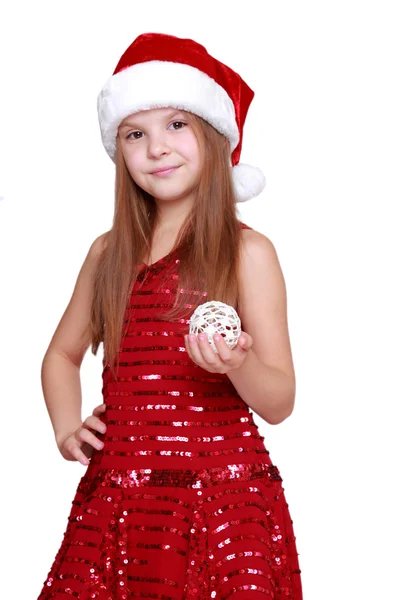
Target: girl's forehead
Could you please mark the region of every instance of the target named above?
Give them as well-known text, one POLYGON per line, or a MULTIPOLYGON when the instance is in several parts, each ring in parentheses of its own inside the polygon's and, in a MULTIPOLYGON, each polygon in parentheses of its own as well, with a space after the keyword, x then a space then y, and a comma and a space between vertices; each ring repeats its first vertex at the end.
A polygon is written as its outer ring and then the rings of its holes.
POLYGON ((186 111, 172 107, 163 107, 161 108, 155 108, 143 110, 136 112, 132 113, 123 119, 124 120, 120 123, 120 127, 127 125, 131 125, 134 123, 139 122, 154 121, 171 118, 176 114, 184 114, 186 111))

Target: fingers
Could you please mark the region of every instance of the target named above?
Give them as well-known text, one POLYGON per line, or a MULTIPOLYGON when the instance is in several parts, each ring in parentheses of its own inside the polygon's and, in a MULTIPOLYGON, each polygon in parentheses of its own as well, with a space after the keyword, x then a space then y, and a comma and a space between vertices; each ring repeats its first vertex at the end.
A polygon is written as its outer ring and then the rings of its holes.
POLYGON ((249 334, 242 332, 241 336, 239 337, 238 344, 239 347, 245 350, 249 350, 252 347, 253 343, 253 339, 249 334))
POLYGON ((253 343, 252 337, 248 334, 241 332, 239 339, 234 348, 230 348, 226 342, 223 335, 217 334, 213 335, 213 339, 217 352, 214 352, 206 335, 202 334, 188 334, 184 336, 187 353, 193 362, 210 372, 227 373, 229 370, 237 368, 242 364, 247 354, 253 343))
POLYGON ((85 454, 81 448, 79 440, 77 438, 78 431, 69 436, 63 443, 60 449, 63 456, 68 460, 76 460, 85 465, 89 465, 89 459, 93 451, 89 449, 88 454, 85 454))
POLYGON ((94 408, 92 415, 88 416, 79 428, 69 434, 63 441, 58 444, 61 453, 66 460, 77 460, 84 465, 88 465, 94 449, 99 450, 103 448, 104 444, 97 436, 94 432, 105 433, 107 428, 105 423, 101 419, 105 412, 106 408, 106 404, 104 403, 94 408))
MULTIPOLYGON (((214 352, 210 343, 207 336, 203 334, 199 334, 198 339, 197 346, 200 351, 200 355, 204 361, 208 364, 213 367, 217 367, 220 363, 220 359, 218 355, 214 352)), ((216 343, 217 351, 218 347, 216 343)), ((215 338, 214 341, 215 344, 215 338)))
POLYGON ((221 369, 224 360, 229 360, 231 352, 224 339, 223 336, 214 335, 213 338, 218 353, 215 353, 212 348, 207 336, 203 334, 189 334, 185 336, 185 342, 187 351, 190 357, 195 363, 209 367, 214 370, 221 369))
POLYGON ((90 429, 94 429, 94 430, 99 432, 100 433, 105 433, 107 427, 99 417, 92 415, 91 415, 85 419, 84 424, 84 425, 90 429))
POLYGON ((214 342, 218 351, 219 356, 222 361, 228 361, 230 358, 232 353, 223 336, 218 334, 213 336, 214 342))
POLYGON ((98 406, 93 409, 93 415, 98 416, 104 413, 104 412, 106 408, 106 404, 104 403, 98 406))
MULTIPOLYGON (((105 444, 100 440, 84 425, 81 429, 76 432, 77 439, 87 443, 97 450, 101 450, 105 444)), ((85 422, 90 419, 90 416, 85 422)))
POLYGON ((190 353, 190 356, 193 361, 198 364, 203 363, 203 358, 199 346, 198 338, 196 334, 189 334, 186 338, 188 353, 190 353))

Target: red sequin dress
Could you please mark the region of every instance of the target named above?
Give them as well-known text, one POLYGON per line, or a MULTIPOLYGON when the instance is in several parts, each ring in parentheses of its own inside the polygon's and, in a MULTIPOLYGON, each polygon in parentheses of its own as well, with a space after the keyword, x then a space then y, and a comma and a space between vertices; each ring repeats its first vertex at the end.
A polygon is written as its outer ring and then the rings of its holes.
POLYGON ((113 381, 103 359, 103 394, 106 410, 102 418, 108 427, 105 434, 95 434, 105 442, 101 451, 95 450, 85 473, 79 482, 62 542, 38 599, 118 600, 139 599, 168 600, 283 599, 302 600, 301 578, 292 523, 278 468, 273 464, 247 404, 241 399, 227 375, 206 371, 191 361, 186 351, 183 335, 176 332, 178 323, 158 320, 159 310, 171 308, 178 279, 177 267, 179 260, 176 250, 147 268, 143 265, 133 287, 126 313, 129 329, 120 346, 118 381, 113 381))

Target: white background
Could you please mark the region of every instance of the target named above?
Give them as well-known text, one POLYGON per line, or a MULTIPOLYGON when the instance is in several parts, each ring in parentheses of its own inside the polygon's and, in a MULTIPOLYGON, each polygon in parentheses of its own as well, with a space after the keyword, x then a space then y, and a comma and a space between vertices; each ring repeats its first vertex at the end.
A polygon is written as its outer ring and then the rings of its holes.
MULTIPOLYGON (((275 427, 257 419, 273 462, 279 467, 295 530, 305 600, 396 598, 398 587, 399 488, 398 415, 399 389, 399 222, 400 94, 399 89, 400 23, 396 1, 218 1, 180 4, 161 2, 70 2, 7 2, 0 10, 0 212, 1 452, 2 560, 1 597, 20 600, 36 599, 61 542, 76 486, 86 467, 63 460, 56 447, 41 388, 40 369, 44 353, 72 293, 78 272, 93 239, 111 227, 114 196, 114 166, 101 144, 96 108, 97 94, 114 69, 122 53, 138 34, 152 31, 193 38, 212 54, 238 72, 256 93, 245 126, 241 161, 262 168, 268 184, 260 196, 240 206, 241 220, 268 236, 276 247, 287 285, 289 326, 297 379, 296 408, 289 419, 275 427)), ((96 358, 88 351, 81 370, 84 419, 101 401, 102 345, 96 358)))

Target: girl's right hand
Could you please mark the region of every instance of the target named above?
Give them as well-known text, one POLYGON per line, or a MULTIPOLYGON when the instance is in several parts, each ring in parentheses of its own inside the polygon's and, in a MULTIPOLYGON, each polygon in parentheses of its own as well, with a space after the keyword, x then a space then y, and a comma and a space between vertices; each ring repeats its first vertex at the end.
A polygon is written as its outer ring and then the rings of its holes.
POLYGON ((66 460, 73 461, 79 461, 84 465, 88 465, 93 452, 93 448, 100 451, 103 446, 103 442, 96 437, 92 430, 102 433, 106 432, 106 426, 100 418, 101 414, 103 414, 106 407, 105 403, 94 408, 92 415, 86 418, 80 427, 64 436, 61 440, 57 440, 57 445, 61 454, 66 460))

